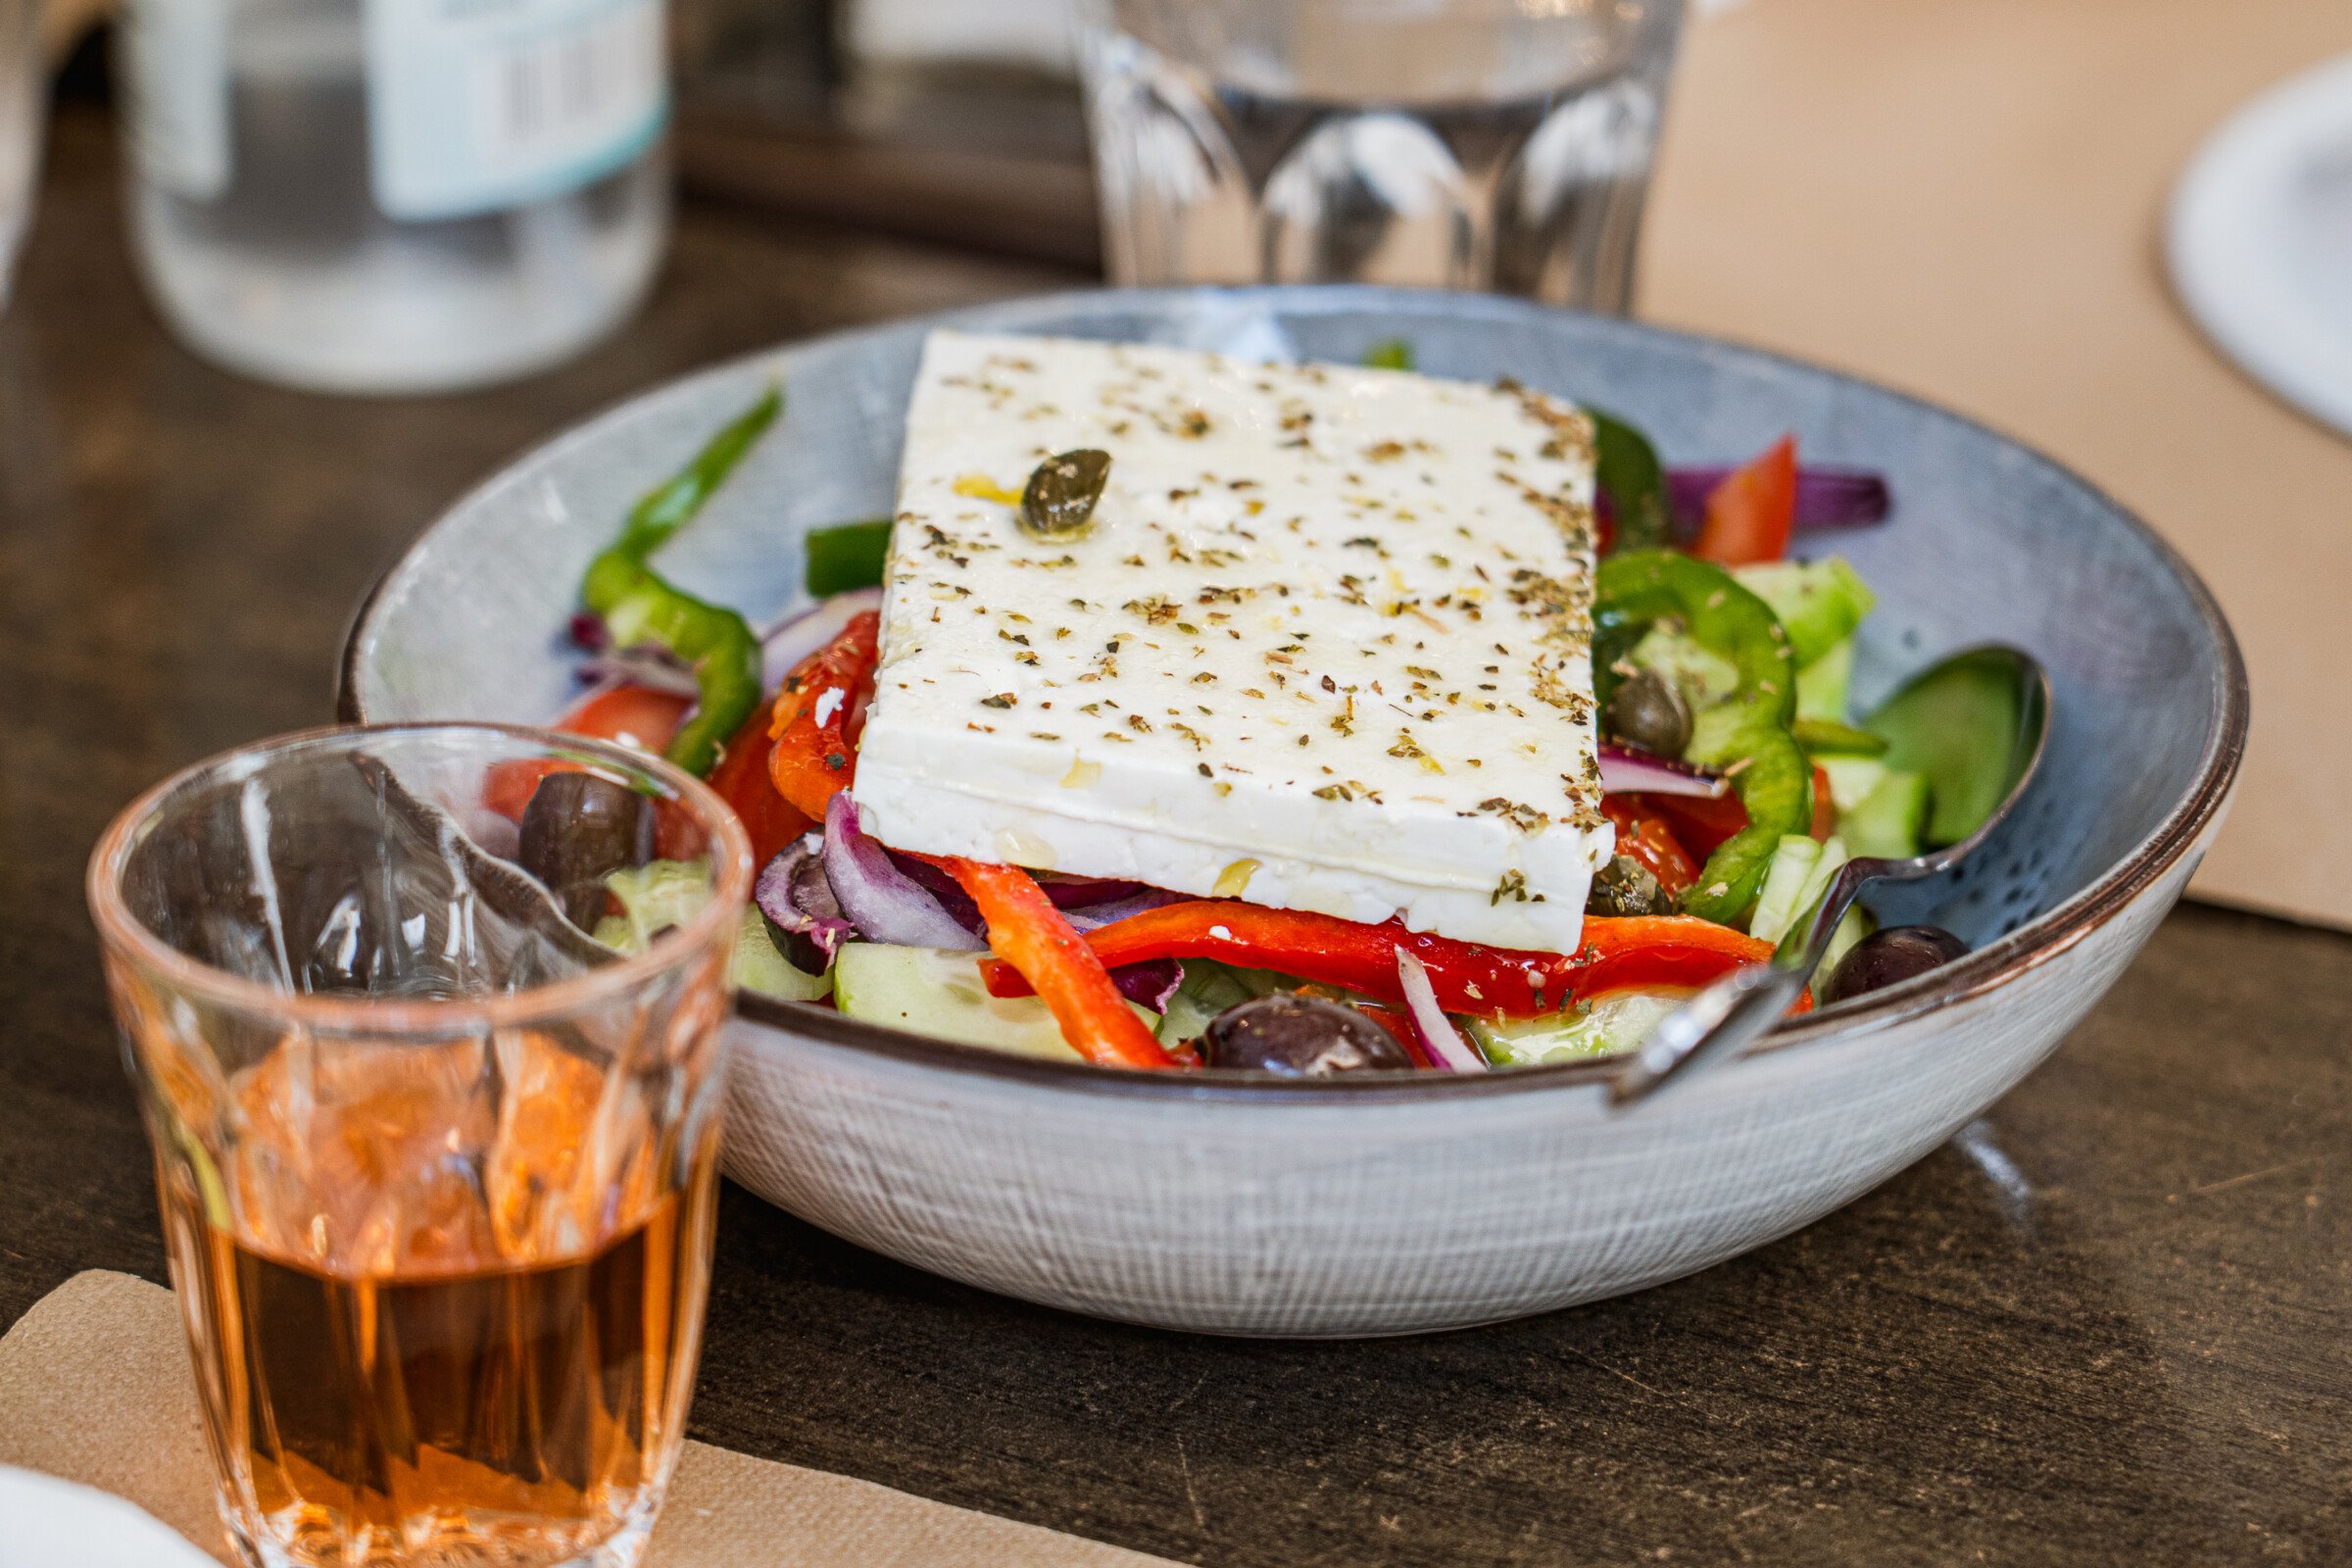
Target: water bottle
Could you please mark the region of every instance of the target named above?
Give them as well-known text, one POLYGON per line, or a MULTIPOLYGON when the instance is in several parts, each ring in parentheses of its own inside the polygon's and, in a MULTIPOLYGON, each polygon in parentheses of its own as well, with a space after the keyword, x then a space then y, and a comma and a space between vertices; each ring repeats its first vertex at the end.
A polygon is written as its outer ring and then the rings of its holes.
POLYGON ((494 382, 558 363, 618 324, 641 299, 659 263, 668 226, 663 0, 128 0, 118 75, 127 88, 127 192, 135 260, 160 312, 189 346, 237 371, 307 388, 351 393, 427 392, 494 382))

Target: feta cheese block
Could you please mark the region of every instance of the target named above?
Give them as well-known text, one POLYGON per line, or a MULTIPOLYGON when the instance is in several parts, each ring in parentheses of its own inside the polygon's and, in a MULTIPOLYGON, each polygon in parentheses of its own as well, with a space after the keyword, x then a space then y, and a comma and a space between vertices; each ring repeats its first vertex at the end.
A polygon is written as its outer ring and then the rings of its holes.
POLYGON ((928 338, 907 418, 876 676, 853 788, 866 829, 891 846, 1381 921, 1494 945, 1573 952, 1592 875, 1613 851, 1613 831, 1601 814, 1591 665, 1592 444, 1590 421, 1574 408, 1526 390, 1339 366, 1261 366, 1159 347, 939 332, 928 338), (1020 525, 1019 492, 1047 456, 1091 447, 1111 459, 1088 530, 1073 539, 1035 538, 1020 525))

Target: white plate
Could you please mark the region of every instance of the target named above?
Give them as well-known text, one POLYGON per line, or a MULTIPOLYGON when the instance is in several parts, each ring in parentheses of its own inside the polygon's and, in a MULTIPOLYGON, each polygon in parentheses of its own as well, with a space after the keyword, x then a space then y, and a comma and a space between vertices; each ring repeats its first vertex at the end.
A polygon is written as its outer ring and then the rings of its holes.
POLYGON ((218 1568, 213 1559, 149 1514, 128 1501, 96 1489, 21 1468, 0 1465, 0 1568, 218 1568))
POLYGON ((2187 311, 2226 355, 2279 396, 2344 433, 2352 434, 2352 54, 2287 79, 2238 112, 2204 143, 2180 180, 2170 210, 2167 241, 2171 276, 2187 311))

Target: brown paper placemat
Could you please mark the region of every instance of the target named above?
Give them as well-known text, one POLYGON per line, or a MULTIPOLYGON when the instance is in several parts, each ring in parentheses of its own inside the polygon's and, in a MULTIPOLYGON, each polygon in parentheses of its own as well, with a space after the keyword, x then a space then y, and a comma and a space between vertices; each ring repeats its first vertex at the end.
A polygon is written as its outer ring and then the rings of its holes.
MULTIPOLYGON (((35 1304, 0 1341, 0 1461, 78 1481, 130 1499, 226 1563, 232 1563, 218 1522, 190 1363, 172 1293, 126 1274, 93 1270, 76 1276, 35 1304)), ((1169 1568, 1164 1559, 926 1499, 875 1484, 688 1442, 646 1560, 646 1568, 1169 1568)))
POLYGON ((2287 74, 2352 48, 2352 6, 2331 0, 1752 0, 1689 26, 1645 240, 1642 314, 1658 320, 1779 348, 1920 392, 2020 436, 2086 475, 2162 530, 2215 589, 2245 647, 2255 693, 2251 747, 2233 814, 2191 892, 2224 902, 2352 927, 2352 819, 2336 802, 2351 767, 2352 443, 2304 418, 2243 376, 2207 345, 2170 296, 2158 236, 2173 182, 2197 144, 2238 106, 2287 74))

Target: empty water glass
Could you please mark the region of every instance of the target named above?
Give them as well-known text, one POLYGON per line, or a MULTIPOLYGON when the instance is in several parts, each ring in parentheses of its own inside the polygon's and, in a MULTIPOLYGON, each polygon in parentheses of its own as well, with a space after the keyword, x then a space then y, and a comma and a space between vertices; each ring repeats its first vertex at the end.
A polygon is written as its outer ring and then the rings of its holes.
POLYGON ((1601 311, 1627 310, 1639 225, 1681 14, 1681 0, 1082 0, 1082 52, 1110 274, 1129 284, 1347 281, 1494 290, 1601 311))

